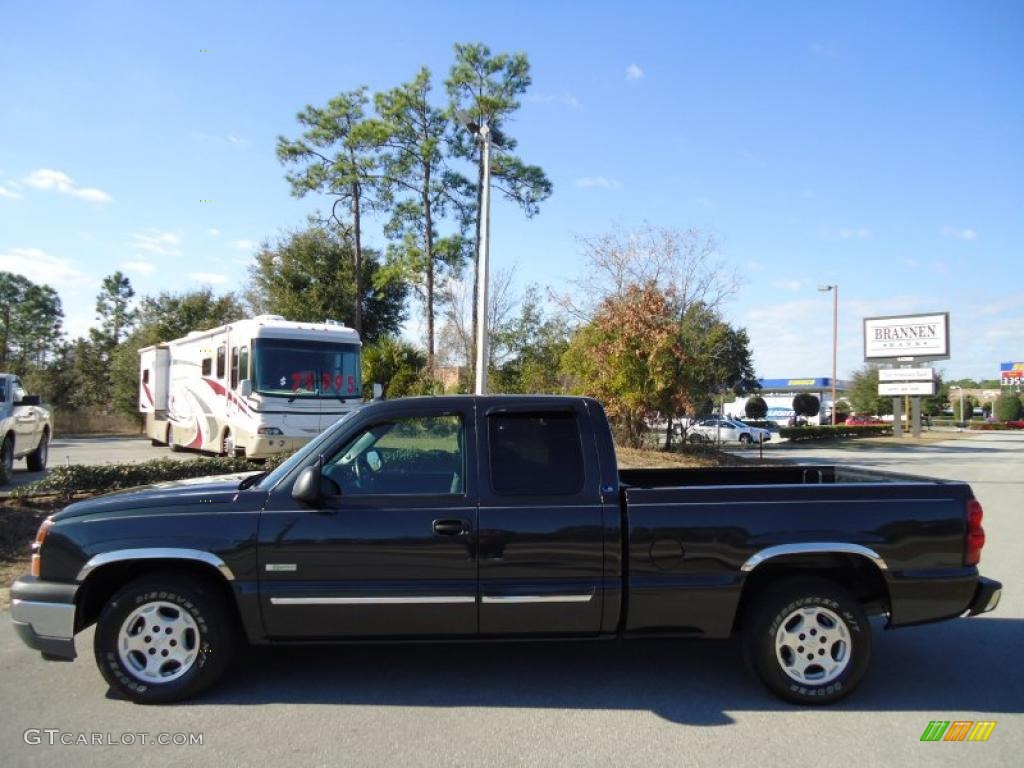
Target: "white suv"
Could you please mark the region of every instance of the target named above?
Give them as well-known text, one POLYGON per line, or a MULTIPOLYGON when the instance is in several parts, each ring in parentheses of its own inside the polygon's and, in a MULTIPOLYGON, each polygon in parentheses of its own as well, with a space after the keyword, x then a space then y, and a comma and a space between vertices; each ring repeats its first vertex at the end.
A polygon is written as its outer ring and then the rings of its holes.
POLYGON ((718 416, 706 416, 697 419, 695 423, 688 429, 688 440, 692 443, 714 443, 720 440, 724 444, 737 442, 744 445, 756 445, 761 441, 768 442, 772 439, 770 430, 750 426, 738 420, 728 419, 718 416))

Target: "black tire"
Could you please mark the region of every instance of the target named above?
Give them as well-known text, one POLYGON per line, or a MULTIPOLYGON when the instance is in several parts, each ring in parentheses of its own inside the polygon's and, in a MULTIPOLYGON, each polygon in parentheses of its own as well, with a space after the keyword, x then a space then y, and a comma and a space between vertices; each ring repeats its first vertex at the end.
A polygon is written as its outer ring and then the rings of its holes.
MULTIPOLYGON (((102 610, 94 636, 94 655, 101 673, 111 688, 131 701, 142 704, 168 703, 194 697, 215 683, 227 668, 234 652, 234 627, 222 594, 211 584, 186 574, 164 572, 144 576, 129 584, 114 595, 102 610), (189 646, 195 648, 194 659, 180 676, 165 683, 147 681, 121 658, 118 639, 125 621, 140 607, 155 602, 169 604, 191 618, 196 628, 191 634, 189 646)), ((155 614, 155 621, 173 620, 173 610, 155 614)), ((165 655, 168 647, 158 652, 165 655)), ((149 652, 159 660, 153 649, 149 652)))
POLYGON ((693 433, 688 436, 688 443, 695 445, 705 442, 705 440, 703 436, 697 433, 693 433))
POLYGON ((13 476, 14 452, 14 444, 12 435, 7 435, 0 446, 0 464, 5 469, 5 473, 7 477, 13 476))
POLYGON ((751 445, 753 441, 751 435, 746 433, 744 433, 739 436, 739 441, 743 446, 747 447, 751 445))
POLYGON ((833 582, 816 578, 799 578, 780 582, 756 596, 744 619, 743 644, 744 657, 753 672, 774 694, 787 701, 808 705, 824 705, 833 703, 850 694, 861 681, 870 664, 872 645, 871 627, 865 611, 847 591, 833 582), (808 631, 795 636, 802 638, 806 635, 808 646, 801 645, 799 654, 787 645, 777 652, 780 629, 784 633, 783 622, 802 609, 818 609, 821 613, 806 625, 808 631), (825 667, 817 664, 818 656, 806 667, 804 679, 798 680, 787 671, 784 660, 790 659, 790 670, 803 663, 803 651, 816 649, 815 653, 825 650, 822 661, 830 665, 828 657, 838 650, 846 665, 831 680, 825 667), (845 627, 846 641, 842 640, 843 627, 828 625, 829 616, 837 616, 845 627), (822 682, 815 682, 815 666, 822 671, 822 682), (810 646, 824 635, 823 646, 810 646))
POLYGON ((166 443, 172 452, 180 452, 184 449, 174 440, 173 427, 169 423, 166 434, 167 438, 166 443))
POLYGON ((27 455, 26 460, 28 470, 34 472, 44 471, 46 468, 48 457, 49 432, 45 430, 37 447, 34 451, 27 455))

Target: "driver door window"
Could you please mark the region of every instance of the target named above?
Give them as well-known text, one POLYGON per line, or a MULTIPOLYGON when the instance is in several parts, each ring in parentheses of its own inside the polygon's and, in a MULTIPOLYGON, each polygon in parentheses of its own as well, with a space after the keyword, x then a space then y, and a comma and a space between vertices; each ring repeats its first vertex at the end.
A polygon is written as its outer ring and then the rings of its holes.
POLYGON ((325 478, 336 484, 342 496, 379 495, 461 495, 465 493, 464 424, 458 415, 443 415, 401 418, 373 425, 362 431, 325 463, 323 473, 325 478))

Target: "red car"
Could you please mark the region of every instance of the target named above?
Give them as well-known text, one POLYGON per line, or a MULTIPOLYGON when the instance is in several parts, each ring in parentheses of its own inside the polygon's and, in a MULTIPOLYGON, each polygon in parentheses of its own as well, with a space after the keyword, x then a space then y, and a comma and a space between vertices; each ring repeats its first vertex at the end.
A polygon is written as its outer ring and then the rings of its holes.
POLYGON ((855 426, 878 425, 883 425, 887 423, 873 416, 861 415, 851 415, 846 419, 845 424, 855 426))
POLYGON ((1024 429, 1024 420, 1014 420, 1016 421, 1010 421, 1006 422, 1006 426, 1016 429, 1024 429))

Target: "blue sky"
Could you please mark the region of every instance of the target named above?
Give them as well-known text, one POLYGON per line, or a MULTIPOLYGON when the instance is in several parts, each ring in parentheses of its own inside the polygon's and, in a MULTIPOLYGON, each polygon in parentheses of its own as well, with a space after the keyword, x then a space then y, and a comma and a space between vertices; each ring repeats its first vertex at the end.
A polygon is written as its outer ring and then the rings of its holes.
POLYGON ((273 151, 277 134, 296 134, 295 112, 364 83, 372 90, 393 87, 427 64, 436 74, 439 101, 454 42, 484 41, 494 50, 526 51, 535 81, 513 126, 521 156, 546 168, 555 192, 534 221, 499 201, 494 210, 492 256, 496 267, 516 265, 517 281, 561 288, 582 268, 575 237, 639 224, 709 228, 719 236, 724 257, 746 280, 725 314, 751 334, 758 373, 764 377, 827 376, 831 366, 831 302, 818 283, 840 284, 840 376, 861 365, 860 319, 877 314, 950 310, 953 358, 941 366, 952 376, 995 377, 1000 360, 1024 360, 1024 141, 1024 5, 1017 2, 907 3, 522 3, 488 7, 466 2, 412 3, 33 3, 8 1, 0 5, 0 267, 52 284, 63 296, 69 332, 81 333, 90 325, 99 280, 121 267, 141 294, 211 285, 218 290, 240 289, 256 242, 302 223, 317 201, 292 199, 273 151))

